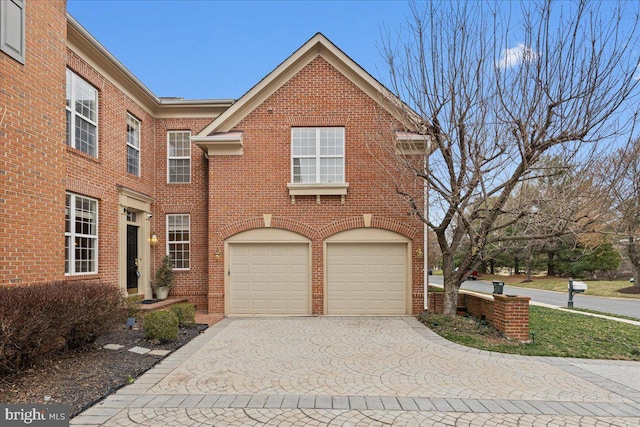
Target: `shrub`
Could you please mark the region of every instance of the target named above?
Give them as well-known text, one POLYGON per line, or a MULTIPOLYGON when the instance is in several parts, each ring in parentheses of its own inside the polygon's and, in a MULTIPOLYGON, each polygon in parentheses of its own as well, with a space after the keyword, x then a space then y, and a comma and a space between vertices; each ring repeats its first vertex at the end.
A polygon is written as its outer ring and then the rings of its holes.
POLYGON ((155 277, 154 285, 157 289, 157 287, 171 288, 174 279, 173 264, 169 256, 165 256, 162 261, 156 272, 155 277))
POLYGON ((76 348, 94 342, 97 337, 114 329, 124 322, 126 312, 124 299, 119 288, 106 284, 83 282, 67 282, 63 281, 12 287, 0 287, 0 371, 15 373, 31 365, 37 357, 56 350, 76 348))
POLYGON ((194 304, 185 303, 182 303, 171 306, 171 311, 175 314, 177 318, 179 323, 179 327, 193 327, 195 324, 195 312, 196 310, 194 304))
POLYGON ((143 327, 145 338, 151 340, 156 340, 161 342, 174 341, 177 339, 179 324, 177 316, 172 311, 154 311, 149 313, 145 314, 142 325, 143 327))

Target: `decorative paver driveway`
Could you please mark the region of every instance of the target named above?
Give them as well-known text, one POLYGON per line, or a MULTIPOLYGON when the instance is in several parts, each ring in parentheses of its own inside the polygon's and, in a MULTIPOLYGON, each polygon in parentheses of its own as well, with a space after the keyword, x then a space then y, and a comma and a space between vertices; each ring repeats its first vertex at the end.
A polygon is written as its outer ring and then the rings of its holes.
POLYGON ((411 317, 291 317, 226 319, 166 359, 135 382, 72 420, 72 424, 128 426, 139 425, 264 425, 474 425, 514 425, 518 426, 563 425, 579 426, 640 425, 640 364, 636 362, 592 361, 503 355, 465 348, 440 338, 411 317))

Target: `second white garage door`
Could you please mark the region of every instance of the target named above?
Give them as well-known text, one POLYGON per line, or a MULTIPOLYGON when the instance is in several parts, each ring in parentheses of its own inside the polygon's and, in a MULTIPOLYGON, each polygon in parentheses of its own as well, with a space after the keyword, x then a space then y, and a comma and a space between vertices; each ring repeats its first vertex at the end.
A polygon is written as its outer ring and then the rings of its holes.
POLYGON ((243 243, 229 245, 230 257, 228 273, 229 277, 229 301, 228 314, 234 315, 251 314, 272 314, 295 315, 310 314, 309 281, 309 245, 293 243, 243 243))
POLYGON ((407 263, 406 259, 407 245, 403 243, 329 243, 327 247, 327 270, 328 300, 327 314, 395 315, 407 314, 406 303, 407 263))

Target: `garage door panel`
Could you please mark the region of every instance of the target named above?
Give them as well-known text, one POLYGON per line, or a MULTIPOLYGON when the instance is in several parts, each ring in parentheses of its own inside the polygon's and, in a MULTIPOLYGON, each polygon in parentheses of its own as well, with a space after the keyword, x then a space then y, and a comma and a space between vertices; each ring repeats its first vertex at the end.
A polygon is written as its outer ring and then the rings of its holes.
POLYGON ((406 243, 366 243, 327 243, 327 272, 328 314, 406 314, 406 243))
POLYGON ((230 244, 230 269, 232 273, 229 279, 229 314, 309 314, 310 310, 309 297, 309 249, 308 244, 282 244, 278 243, 250 244, 230 244))

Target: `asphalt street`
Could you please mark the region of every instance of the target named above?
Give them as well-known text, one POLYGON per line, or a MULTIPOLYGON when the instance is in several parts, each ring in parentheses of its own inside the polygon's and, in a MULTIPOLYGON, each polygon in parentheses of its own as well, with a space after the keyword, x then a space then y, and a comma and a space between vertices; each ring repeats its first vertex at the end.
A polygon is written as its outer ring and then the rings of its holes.
MULTIPOLYGON (((593 310, 611 314, 622 315, 640 319, 640 299, 616 298, 610 298, 589 296, 588 291, 584 294, 576 294, 573 299, 574 303, 574 308, 579 308, 593 310)), ((504 294, 512 294, 529 296, 533 302, 542 303, 560 307, 567 307, 568 297, 568 292, 555 292, 508 286, 504 285, 504 294)), ((465 281, 462 285, 461 289, 478 292, 489 293, 493 293, 493 287, 492 282, 480 280, 474 281, 465 281)), ((443 276, 429 276, 429 282, 434 284, 443 285, 443 276)))

